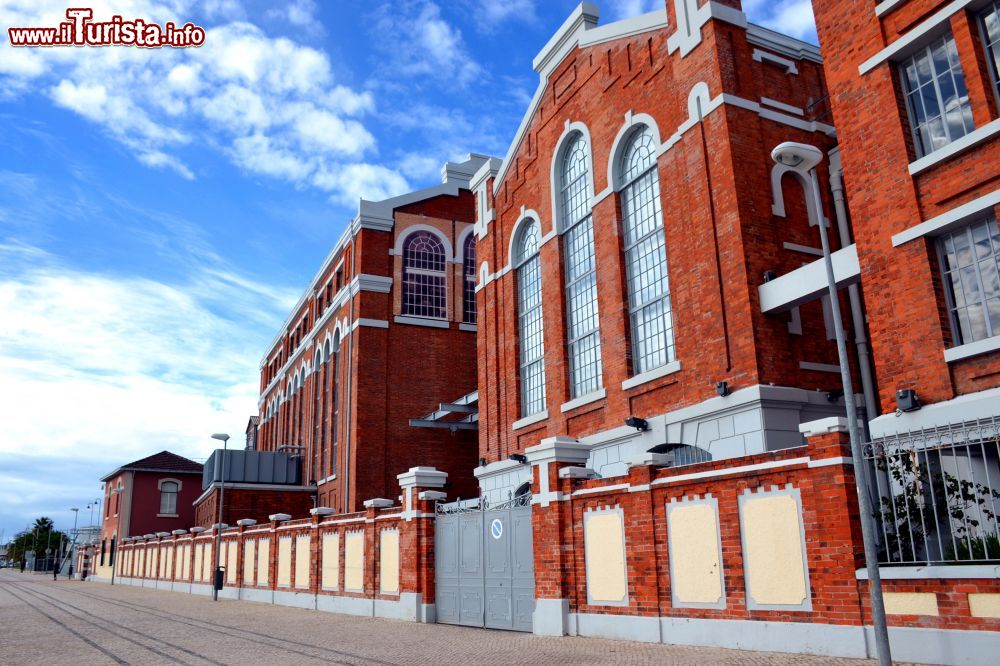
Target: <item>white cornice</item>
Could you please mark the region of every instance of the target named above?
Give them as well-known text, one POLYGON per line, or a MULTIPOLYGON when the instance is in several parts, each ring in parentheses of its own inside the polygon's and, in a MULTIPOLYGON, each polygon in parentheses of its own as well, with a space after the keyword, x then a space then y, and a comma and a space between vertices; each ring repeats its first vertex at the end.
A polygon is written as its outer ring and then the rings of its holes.
POLYGON ((751 44, 767 49, 775 53, 799 60, 808 60, 819 64, 823 63, 819 47, 808 43, 754 24, 747 24, 747 41, 751 44))

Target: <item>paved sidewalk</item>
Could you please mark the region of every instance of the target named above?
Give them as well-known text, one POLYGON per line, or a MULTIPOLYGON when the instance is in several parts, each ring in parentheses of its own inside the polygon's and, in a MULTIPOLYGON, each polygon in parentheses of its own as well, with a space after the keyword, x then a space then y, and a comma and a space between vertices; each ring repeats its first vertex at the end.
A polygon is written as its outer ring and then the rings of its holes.
POLYGON ((0 665, 51 663, 83 664, 323 664, 510 664, 697 664, 701 665, 772 664, 862 664, 871 662, 781 654, 658 645, 587 638, 551 638, 528 634, 363 618, 239 601, 212 602, 208 597, 138 588, 61 580, 55 583, 48 577, 0 570, 0 665))

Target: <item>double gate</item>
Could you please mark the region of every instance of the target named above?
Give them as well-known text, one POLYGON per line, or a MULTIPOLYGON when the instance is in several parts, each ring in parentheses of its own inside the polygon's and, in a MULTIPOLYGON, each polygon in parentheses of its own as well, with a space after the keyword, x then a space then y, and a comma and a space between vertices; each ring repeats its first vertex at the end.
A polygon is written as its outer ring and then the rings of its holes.
POLYGON ((438 622, 471 626, 532 632, 532 617, 534 609, 534 578, 530 496, 528 492, 491 508, 483 497, 471 506, 462 502, 438 505, 435 532, 435 597, 438 622))

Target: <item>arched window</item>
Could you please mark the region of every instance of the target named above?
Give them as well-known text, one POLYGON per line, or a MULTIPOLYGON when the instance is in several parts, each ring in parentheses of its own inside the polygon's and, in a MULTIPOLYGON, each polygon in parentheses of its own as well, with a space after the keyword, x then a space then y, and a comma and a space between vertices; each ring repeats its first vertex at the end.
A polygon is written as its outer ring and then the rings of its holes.
POLYGON ((631 338, 633 374, 639 374, 662 366, 674 360, 675 356, 672 319, 656 157, 657 143, 650 128, 641 125, 630 136, 620 154, 617 185, 620 195, 631 338))
POLYGON ((327 364, 330 366, 329 395, 331 417, 330 425, 331 437, 331 448, 329 465, 327 471, 327 476, 336 473, 337 468, 337 456, 339 421, 339 404, 338 397, 340 366, 340 360, 339 345, 340 341, 339 336, 334 341, 332 351, 332 362, 327 364))
POLYGON ((160 482, 159 486, 160 494, 160 514, 173 515, 177 513, 177 498, 180 486, 179 482, 168 480, 160 482))
POLYGON ((436 235, 428 231, 419 231, 412 234, 406 241, 403 252, 403 280, 402 311, 404 315, 444 319, 447 315, 445 264, 446 256, 443 243, 436 235))
POLYGON ((316 481, 318 470, 317 464, 319 451, 322 447, 322 430, 324 422, 322 408, 322 380, 325 368, 322 350, 317 349, 314 362, 313 381, 313 405, 312 416, 313 420, 312 459, 312 467, 309 481, 316 481))
POLYGON ((560 231, 563 235, 565 281, 567 316, 567 340, 571 399, 599 390, 602 385, 602 374, 593 225, 590 203, 589 149, 584 134, 578 133, 571 137, 563 151, 559 173, 560 231))
POLYGON ((539 413, 545 410, 545 380, 540 258, 539 258, 540 234, 537 222, 526 221, 519 232, 514 253, 514 263, 516 267, 518 327, 521 413, 522 417, 539 413))
POLYGON ((476 279, 475 237, 474 233, 469 233, 464 243, 463 250, 463 323, 475 324, 477 320, 475 287, 476 279))

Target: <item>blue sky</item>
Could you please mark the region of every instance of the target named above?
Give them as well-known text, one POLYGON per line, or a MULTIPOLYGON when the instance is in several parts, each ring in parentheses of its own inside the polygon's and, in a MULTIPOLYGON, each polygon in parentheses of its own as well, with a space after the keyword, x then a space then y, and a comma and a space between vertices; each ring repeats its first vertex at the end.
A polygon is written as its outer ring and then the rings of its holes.
MULTIPOLYGON (((465 0, 238 2, 231 0, 126 0, 92 3, 96 15, 196 23, 208 29, 205 46, 186 50, 115 48, 11 49, 5 28, 56 25, 68 5, 40 0, 0 0, 0 380, 0 526, 4 540, 42 513, 71 528, 71 508, 100 497, 99 477, 122 463, 165 449, 202 460, 214 448, 208 434, 226 430, 239 442, 248 416, 256 411, 259 360, 292 305, 356 209, 358 196, 376 199, 439 182, 441 163, 473 151, 503 156, 538 81, 530 61, 577 4, 571 0, 465 0)), ((746 0, 743 5, 751 20, 815 43, 809 0, 746 0)), ((663 7, 664 0, 599 1, 603 23, 663 7)))

